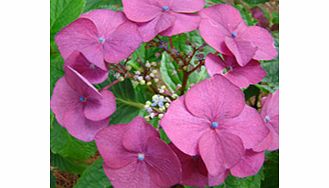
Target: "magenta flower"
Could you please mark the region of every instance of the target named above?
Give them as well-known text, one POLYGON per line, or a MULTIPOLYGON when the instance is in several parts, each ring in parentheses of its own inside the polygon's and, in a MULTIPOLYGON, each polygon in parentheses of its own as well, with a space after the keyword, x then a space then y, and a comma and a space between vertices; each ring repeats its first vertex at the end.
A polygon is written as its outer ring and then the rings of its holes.
POLYGON ((105 71, 96 66, 88 61, 84 55, 81 52, 75 51, 65 60, 65 65, 67 65, 71 67, 79 73, 84 77, 91 83, 96 84, 101 83, 107 79, 108 75, 108 71, 105 71))
POLYGON ((265 157, 264 152, 256 152, 251 149, 247 149, 249 150, 246 150, 244 155, 239 162, 230 169, 231 174, 234 176, 242 178, 249 176, 253 176, 257 174, 261 168, 264 162, 265 157))
POLYGON ((98 67, 104 70, 107 70, 105 62, 108 63, 117 63, 126 58, 135 50, 138 48, 142 41, 138 31, 137 25, 129 21, 122 12, 116 12, 109 10, 95 10, 81 15, 78 19, 67 26, 58 33, 55 39, 60 52, 65 60, 73 51, 79 51, 84 54, 87 59, 98 67))
POLYGON ((136 117, 133 121, 127 124, 112 125, 100 131, 96 136, 96 144, 100 153, 104 160, 104 169, 106 174, 114 187, 121 187, 125 188, 134 187, 169 187, 172 185, 179 183, 181 176, 181 166, 179 160, 176 155, 167 144, 160 140, 158 132, 149 124, 146 123, 144 119, 140 117, 136 117))
POLYGON ((139 30, 145 42, 152 40, 156 35, 160 33, 162 35, 167 36, 171 36, 186 32, 194 31, 198 26, 201 18, 197 15, 192 13, 199 11, 203 8, 205 4, 204 0, 138 0, 122 0, 123 4, 124 12, 129 19, 135 22, 139 22, 139 30))
POLYGON ((188 155, 179 150, 174 144, 170 144, 171 147, 178 157, 181 163, 182 167, 182 177, 181 184, 196 187, 215 186, 223 183, 226 178, 228 174, 228 170, 223 173, 217 176, 213 176, 209 175, 205 165, 200 156, 199 155, 193 156, 188 155))
POLYGON ((266 75, 266 71, 261 67, 260 63, 254 60, 251 60, 248 64, 243 67, 241 67, 233 56, 227 56, 223 55, 224 59, 224 60, 214 54, 208 54, 206 58, 205 63, 207 70, 210 76, 213 76, 217 74, 221 74, 229 80, 236 85, 241 88, 245 88, 249 86, 251 84, 255 84, 261 81, 266 75))
POLYGON ((218 51, 226 55, 230 55, 233 54, 236 58, 239 65, 244 66, 252 59, 259 60, 271 60, 277 56, 277 52, 274 45, 274 41, 270 33, 265 29, 258 26, 247 26, 241 16, 238 10, 229 5, 220 4, 222 5, 217 5, 204 9, 200 12, 201 20, 199 28, 201 35, 207 43, 218 51))
POLYGON ((192 156, 200 154, 205 164, 210 175, 215 176, 222 173, 226 170, 229 169, 239 162, 244 154, 246 149, 250 149, 259 144, 264 139, 268 132, 265 126, 263 126, 261 117, 255 109, 245 105, 244 100, 244 96, 241 90, 221 75, 216 75, 209 79, 202 81, 194 86, 183 96, 171 103, 170 107, 160 123, 164 130, 175 146, 185 153, 192 156))
POLYGON ((269 95, 265 98, 262 101, 263 106, 261 111, 261 115, 266 126, 270 131, 268 135, 264 141, 257 149, 267 147, 267 150, 272 151, 279 149, 279 89, 272 94, 269 95))
POLYGON ((59 124, 66 128, 71 135, 79 139, 87 142, 93 140, 96 133, 101 129, 108 125, 109 117, 116 109, 115 97, 110 91, 104 90, 99 92, 83 77, 76 71, 69 66, 65 66, 65 76, 57 81, 53 93, 51 100, 51 108, 59 124))

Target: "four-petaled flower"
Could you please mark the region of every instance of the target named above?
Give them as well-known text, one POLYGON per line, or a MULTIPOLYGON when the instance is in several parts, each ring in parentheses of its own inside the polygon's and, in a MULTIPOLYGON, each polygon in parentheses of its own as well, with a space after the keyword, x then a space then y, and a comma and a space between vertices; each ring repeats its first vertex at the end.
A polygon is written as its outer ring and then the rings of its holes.
POLYGON ((109 117, 116 109, 115 96, 110 91, 104 90, 100 92, 88 81, 76 71, 69 66, 65 66, 65 76, 57 81, 53 93, 51 100, 51 108, 59 124, 66 128, 70 134, 78 139, 88 142, 93 140, 96 133, 101 129, 108 125, 109 117))
POLYGON ((159 138, 159 133, 151 125, 146 123, 144 119, 140 117, 137 117, 128 124, 120 124, 110 126, 100 131, 96 136, 95 140, 100 153, 104 160, 104 169, 106 174, 111 181, 114 187, 121 187, 126 188, 137 187, 150 187, 154 188, 161 187, 169 187, 175 184, 179 183, 181 175, 181 166, 179 160, 176 155, 169 146, 159 138))
POLYGON ((277 53, 272 36, 267 30, 258 26, 247 26, 241 16, 238 10, 229 5, 221 4, 206 8, 199 12, 201 19, 199 29, 201 35, 207 43, 218 51, 226 55, 234 55, 239 65, 244 67, 251 59, 260 60, 270 60, 276 57, 277 53))
POLYGON ((196 14, 191 14, 199 11, 203 8, 205 4, 205 0, 123 0, 123 10, 129 19, 135 22, 139 23, 139 30, 143 38, 144 42, 150 41, 159 33, 164 36, 171 36, 186 32, 189 32, 197 29, 200 21, 200 17, 196 14))

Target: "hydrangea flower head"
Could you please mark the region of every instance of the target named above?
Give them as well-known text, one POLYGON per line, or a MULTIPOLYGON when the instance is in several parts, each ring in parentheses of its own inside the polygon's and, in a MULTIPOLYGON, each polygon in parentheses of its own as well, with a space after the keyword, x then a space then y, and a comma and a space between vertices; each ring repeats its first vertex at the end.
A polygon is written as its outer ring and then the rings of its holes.
POLYGON ((67 26, 57 34, 55 40, 58 46, 60 52, 65 60, 73 51, 79 51, 84 54, 87 59, 98 67, 104 70, 107 70, 105 62, 110 63, 117 63, 126 58, 135 50, 138 48, 142 41, 138 31, 137 25, 129 21, 122 12, 117 12, 103 9, 105 10, 96 10, 83 14, 78 19, 67 26))
POLYGON ((277 52, 274 45, 274 41, 270 33, 265 29, 258 26, 247 26, 241 16, 238 10, 229 5, 220 4, 202 10, 199 13, 202 19, 201 20, 199 28, 201 35, 207 43, 218 51, 226 55, 234 55, 236 58, 239 65, 244 66, 252 59, 259 60, 271 60, 277 56, 277 52))
POLYGON ((100 83, 104 81, 108 78, 108 71, 101 69, 88 61, 84 55, 81 52, 75 51, 65 60, 65 65, 67 65, 71 67, 79 73, 84 77, 91 83, 96 84, 100 83))
POLYGON ((144 119, 140 117, 137 117, 128 124, 123 124, 113 125, 106 128, 97 133, 95 140, 99 151, 104 160, 104 169, 106 174, 111 181, 114 187, 155 187, 169 187, 175 184, 179 183, 181 175, 181 166, 179 160, 176 155, 169 146, 160 139, 157 131, 151 125, 146 123, 144 119))
POLYGON ((214 54, 208 54, 206 58, 205 63, 207 70, 210 76, 217 75, 215 74, 220 74, 227 78, 229 80, 236 85, 241 88, 245 88, 249 86, 251 84, 255 84, 259 82, 266 76, 266 72, 261 66, 259 62, 255 60, 251 60, 248 64, 243 67, 238 64, 236 60, 233 56, 229 56, 223 55, 224 59, 224 60, 218 56, 214 54))
POLYGON ((115 97, 110 91, 104 90, 100 92, 95 88, 82 76, 76 71, 69 66, 65 66, 65 76, 57 81, 53 93, 51 100, 51 108, 59 124, 66 128, 70 134, 79 139, 85 141, 92 141, 97 132, 108 125, 109 117, 116 109, 115 97))
POLYGON ((259 144, 264 139, 268 132, 267 128, 263 126, 261 118, 257 111, 250 107, 245 105, 244 100, 244 96, 241 90, 221 75, 216 75, 213 77, 203 81, 195 85, 183 96, 171 103, 170 107, 160 123, 166 133, 175 146, 185 153, 192 156, 199 154, 202 158, 210 175, 215 176, 220 174, 229 169, 239 162, 244 154, 246 149, 250 149, 259 144))
POLYGON ((145 42, 152 40, 159 33, 165 36, 170 36, 182 33, 191 31, 197 29, 201 18, 197 15, 192 13, 196 12, 202 9, 205 4, 205 0, 122 0, 123 4, 124 12, 129 19, 140 24, 139 30, 145 42))
POLYGON ((278 90, 273 93, 262 99, 262 105, 261 116, 263 119, 265 125, 270 131, 268 135, 261 146, 266 147, 267 145, 267 150, 272 151, 279 149, 279 90, 278 90))
POLYGON ((179 150, 175 145, 171 143, 170 145, 172 149, 177 155, 181 163, 182 167, 182 177, 181 184, 196 187, 215 186, 223 183, 227 176, 229 171, 225 171, 225 172, 217 176, 213 176, 209 175, 205 165, 203 161, 202 160, 201 156, 197 155, 193 156, 188 155, 179 150))

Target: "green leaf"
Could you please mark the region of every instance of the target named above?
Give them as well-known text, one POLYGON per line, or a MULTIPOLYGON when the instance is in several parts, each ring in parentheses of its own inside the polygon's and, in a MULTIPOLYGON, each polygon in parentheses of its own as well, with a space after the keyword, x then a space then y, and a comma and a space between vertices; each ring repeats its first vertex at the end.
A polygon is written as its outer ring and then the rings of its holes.
POLYGON ((162 56, 160 68, 160 72, 161 76, 162 79, 171 91, 172 92, 174 92, 176 90, 177 84, 181 84, 182 82, 182 78, 181 71, 180 73, 177 69, 178 66, 177 63, 172 61, 167 53, 163 53, 162 56))
POLYGON ((144 99, 138 96, 136 93, 130 80, 126 79, 126 80, 115 85, 110 88, 112 89, 110 89, 116 97, 117 108, 115 112, 110 118, 110 124, 128 123, 129 122, 141 112, 144 108, 144 99))
POLYGON ((264 179, 262 182, 262 188, 275 188, 279 187, 279 153, 277 150, 276 152, 272 152, 268 153, 266 157, 266 161, 264 165, 264 179))
POLYGON ((64 75, 63 66, 64 62, 61 56, 55 52, 52 55, 51 53, 50 72, 50 92, 52 95, 53 90, 58 79, 62 77, 64 75))
POLYGON ((269 1, 270 0, 242 0, 245 2, 249 4, 256 4, 265 3, 269 1))
POLYGON ((51 39, 53 39, 53 36, 65 26, 67 25, 79 17, 83 10, 85 5, 85 1, 83 0, 51 0, 50 5, 50 21, 51 35, 51 39))
POLYGON ((63 157, 57 154, 53 154, 51 151, 51 156, 50 160, 51 166, 57 168, 62 171, 68 172, 76 174, 80 174, 85 170, 88 165, 80 161, 76 161, 69 159, 63 157))
POLYGON ((92 165, 87 168, 78 180, 74 188, 110 188, 111 186, 111 184, 108 179, 103 169, 103 160, 101 159, 97 159, 92 165))
POLYGON ((94 155, 97 150, 94 142, 90 142, 88 143, 80 141, 76 139, 69 134, 66 129, 62 127, 57 123, 53 114, 51 114, 50 140, 51 151, 55 154, 57 154, 61 155, 61 156, 69 159, 80 160, 88 159, 90 157, 94 155))
POLYGON ((267 84, 258 84, 257 86, 263 89, 265 89, 271 92, 273 92, 279 88, 279 61, 278 59, 274 59, 276 60, 268 61, 264 62, 261 64, 267 73, 267 75, 263 80, 262 82, 264 82, 267 84))
POLYGON ((228 176, 224 183, 220 186, 216 186, 216 188, 260 188, 261 186, 261 182, 263 178, 263 170, 261 170, 254 176, 252 176, 244 178, 239 178, 231 176, 232 175, 228 176))
POLYGON ((121 0, 86 0, 85 12, 94 9, 106 8, 114 10, 120 10, 122 9, 122 5, 121 0))

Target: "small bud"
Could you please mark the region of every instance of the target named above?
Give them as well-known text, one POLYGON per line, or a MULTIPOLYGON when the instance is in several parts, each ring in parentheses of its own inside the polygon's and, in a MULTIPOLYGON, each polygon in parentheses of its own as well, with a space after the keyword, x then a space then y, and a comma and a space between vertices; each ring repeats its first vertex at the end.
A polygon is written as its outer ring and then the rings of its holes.
POLYGON ((142 76, 138 76, 137 79, 138 80, 140 81, 144 79, 143 78, 142 76))
POLYGON ((177 88, 181 88, 183 86, 181 84, 177 84, 177 88))
POLYGON ((152 62, 151 65, 153 66, 157 66, 157 63, 156 62, 152 62))
POLYGON ((168 108, 170 105, 170 103, 165 103, 165 107, 168 108))
POLYGON ((126 68, 126 70, 130 71, 132 68, 131 66, 127 65, 126 68))
POLYGON ((155 77, 154 82, 159 82, 159 80, 160 79, 156 78, 155 77))
POLYGON ((125 80, 124 77, 120 76, 118 80, 122 82, 123 81, 125 80))
POLYGON ((150 117, 148 116, 146 116, 144 117, 146 121, 150 121, 150 117))
POLYGON ((135 75, 140 75, 142 73, 139 71, 135 71, 135 75))
POLYGON ((149 76, 154 78, 156 76, 152 73, 151 72, 149 76))
POLYGON ((159 119, 162 119, 164 115, 164 114, 161 113, 158 115, 159 119))
POLYGON ((152 79, 151 78, 148 74, 146 77, 145 75, 145 79, 148 81, 152 79))
POLYGON ((153 84, 149 81, 150 82, 147 82, 148 87, 149 86, 153 84))
POLYGON ((146 104, 147 105, 151 105, 152 103, 150 101, 146 101, 145 105, 146 104))
POLYGON ((163 85, 162 84, 161 89, 166 89, 166 87, 167 86, 163 85))
POLYGON ((159 89, 159 93, 164 93, 164 89, 159 89))
POLYGON ((150 116, 150 118, 154 118, 155 117, 155 113, 151 113, 150 116))
POLYGON ((145 80, 140 80, 140 82, 138 82, 142 85, 145 85, 146 81, 145 83, 145 80))
POLYGON ((173 98, 175 99, 179 96, 177 94, 173 94, 172 97, 173 98))
POLYGON ((144 65, 148 68, 152 67, 150 66, 152 65, 148 62, 144 65))
POLYGON ((183 69, 185 72, 187 70, 187 66, 184 66, 183 69))
POLYGON ((152 72, 153 74, 157 74, 158 71, 157 70, 153 70, 152 72))

